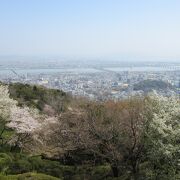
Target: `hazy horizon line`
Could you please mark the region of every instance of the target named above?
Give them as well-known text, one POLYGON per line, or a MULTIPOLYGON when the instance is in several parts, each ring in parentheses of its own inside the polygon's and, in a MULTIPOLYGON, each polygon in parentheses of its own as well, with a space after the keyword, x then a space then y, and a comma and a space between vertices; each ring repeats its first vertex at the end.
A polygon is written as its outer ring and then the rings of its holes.
POLYGON ((98 56, 94 56, 74 55, 55 55, 57 54, 51 55, 44 55, 46 54, 38 55, 37 54, 31 55, 21 55, 17 54, 5 55, 1 55, 0 53, 0 61, 3 60, 7 60, 7 57, 9 61, 14 60, 26 60, 24 61, 33 60, 41 59, 46 60, 55 60, 78 61, 117 61, 121 62, 125 61, 134 62, 172 62, 179 62, 180 64, 180 57, 171 57, 153 56, 147 56, 141 55, 143 56, 137 55, 120 55, 98 56), (4 59, 1 58, 6 58, 4 59), (59 59, 60 58, 62 59, 59 59))

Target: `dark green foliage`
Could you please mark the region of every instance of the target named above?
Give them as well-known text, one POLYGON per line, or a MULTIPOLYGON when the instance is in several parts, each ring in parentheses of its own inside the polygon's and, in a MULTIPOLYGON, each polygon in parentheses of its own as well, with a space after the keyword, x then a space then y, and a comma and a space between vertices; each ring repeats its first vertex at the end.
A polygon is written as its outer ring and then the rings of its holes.
MULTIPOLYGON (((0 153, 0 169, 1 173, 8 175, 14 175, 26 173, 31 172, 36 172, 44 174, 53 176, 59 178, 70 180, 79 179, 84 179, 85 177, 88 179, 103 179, 101 178, 106 177, 110 176, 111 172, 110 168, 108 165, 102 166, 94 166, 94 167, 89 165, 77 166, 70 166, 62 165, 57 161, 53 161, 49 160, 41 159, 41 156, 36 156, 32 157, 24 154, 20 154, 18 153, 12 154, 0 153)), ((20 177, 24 177, 23 175, 20 177)))
POLYGON ((10 150, 10 146, 9 146, 8 142, 11 138, 14 133, 15 132, 11 129, 7 127, 6 126, 6 122, 7 124, 6 120, 1 117, 0 118, 0 152, 5 152, 10 150))
POLYGON ((32 86, 27 84, 15 83, 14 84, 10 84, 9 87, 10 97, 14 98, 13 99, 17 100, 20 106, 27 105, 27 106, 36 108, 44 112, 44 109, 45 105, 48 105, 57 113, 61 112, 66 110, 66 106, 67 104, 70 100, 70 96, 68 95, 64 92, 60 90, 50 89, 40 86, 32 86))
POLYGON ((94 166, 94 167, 90 165, 89 166, 85 165, 81 166, 72 166, 62 165, 58 162, 57 161, 43 160, 39 157, 40 158, 33 158, 33 157, 28 160, 32 163, 33 167, 33 170, 43 173, 51 175, 56 177, 60 177, 68 180, 70 179, 74 180, 75 179, 84 179, 85 176, 88 179, 102 179, 102 177, 108 176, 110 173, 110 167, 108 166, 94 166))
POLYGON ((2 173, 6 173, 8 169, 10 164, 12 161, 12 156, 5 153, 0 153, 0 172, 2 173))

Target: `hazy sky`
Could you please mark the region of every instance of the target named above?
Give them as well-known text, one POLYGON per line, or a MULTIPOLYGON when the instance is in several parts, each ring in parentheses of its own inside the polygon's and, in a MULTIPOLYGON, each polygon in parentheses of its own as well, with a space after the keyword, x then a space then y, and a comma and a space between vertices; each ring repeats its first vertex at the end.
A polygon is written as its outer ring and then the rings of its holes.
POLYGON ((121 55, 138 56, 169 57, 180 58, 180 0, 0 0, 0 55, 47 55, 94 56, 117 56, 121 55))

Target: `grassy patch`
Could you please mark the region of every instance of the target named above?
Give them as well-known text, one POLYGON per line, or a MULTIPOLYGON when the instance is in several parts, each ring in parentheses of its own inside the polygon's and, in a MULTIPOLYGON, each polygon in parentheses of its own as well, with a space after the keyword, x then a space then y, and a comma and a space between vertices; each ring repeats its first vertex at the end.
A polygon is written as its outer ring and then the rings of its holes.
POLYGON ((0 175, 0 180, 59 180, 61 179, 57 178, 47 175, 39 173, 25 173, 23 174, 13 175, 3 176, 5 175, 0 175))

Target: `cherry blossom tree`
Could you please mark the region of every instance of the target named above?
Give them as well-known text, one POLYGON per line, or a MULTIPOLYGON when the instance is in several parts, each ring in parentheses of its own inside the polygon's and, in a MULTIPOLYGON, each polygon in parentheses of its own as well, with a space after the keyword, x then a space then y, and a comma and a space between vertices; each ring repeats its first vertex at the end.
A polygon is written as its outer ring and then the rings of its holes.
POLYGON ((151 165, 153 170, 157 178, 162 178, 161 175, 166 173, 166 177, 170 176, 172 178, 177 174, 179 166, 180 158, 180 100, 176 97, 165 97, 161 96, 156 93, 152 93, 148 98, 146 104, 146 111, 150 111, 149 116, 145 116, 148 120, 149 124, 146 133, 146 142, 147 158, 151 165))
POLYGON ((7 144, 8 140, 9 140, 9 136, 5 135, 7 136, 4 135, 5 133, 8 129, 6 125, 10 120, 11 109, 14 107, 16 107, 17 102, 9 97, 9 95, 8 86, 0 85, 0 142, 1 140, 0 145, 1 147, 6 144, 7 144))

